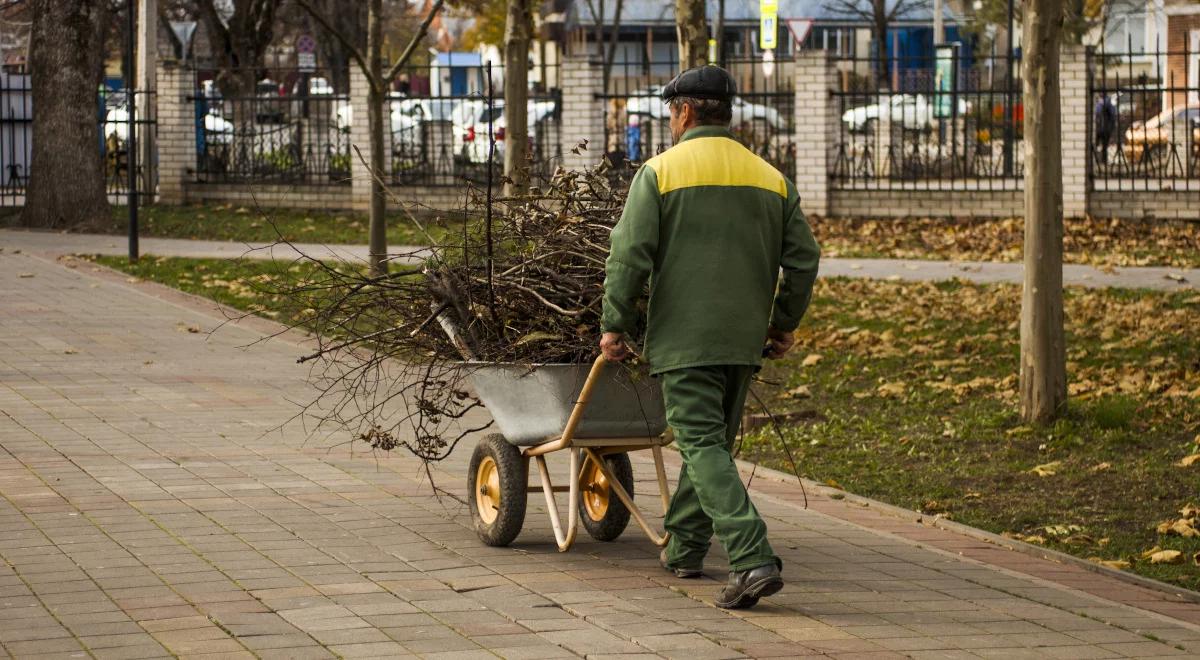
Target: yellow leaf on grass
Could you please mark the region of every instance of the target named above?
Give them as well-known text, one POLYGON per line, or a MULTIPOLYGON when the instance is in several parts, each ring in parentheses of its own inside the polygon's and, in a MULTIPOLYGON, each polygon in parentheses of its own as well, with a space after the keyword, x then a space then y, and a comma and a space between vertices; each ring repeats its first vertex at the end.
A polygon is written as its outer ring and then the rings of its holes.
POLYGON ((1102 462, 1090 468, 1089 471, 1094 472, 1099 472, 1107 470, 1111 468, 1111 464, 1107 462, 1102 462))
POLYGON ((1190 519, 1186 518, 1181 518, 1174 520, 1169 520, 1159 524, 1156 531, 1160 534, 1169 535, 1173 534, 1187 538, 1200 537, 1200 532, 1194 528, 1190 519))
POLYGON ((786 396, 792 398, 810 398, 812 395, 808 385, 800 385, 789 390, 785 394, 786 396))
POLYGON ((1162 550, 1150 555, 1149 559, 1152 564, 1176 564, 1184 562, 1183 554, 1177 550, 1162 550))
POLYGON ((1190 503, 1180 509, 1180 515, 1184 518, 1196 518, 1199 513, 1200 515, 1200 508, 1190 503))
POLYGON ((815 354, 810 354, 803 359, 801 363, 801 367, 808 367, 813 366, 819 363, 823 358, 822 354, 817 354, 813 353, 815 354))
POLYGON ((1055 475, 1057 470, 1061 465, 1061 461, 1053 461, 1048 463, 1039 465, 1034 467, 1028 471, 1042 477, 1051 476, 1055 475))
POLYGON ((1196 454, 1191 454, 1181 459, 1176 465, 1180 467, 1188 467, 1200 462, 1200 453, 1194 453, 1196 454))
POLYGON ((1088 558, 1089 561, 1111 568, 1120 570, 1124 570, 1130 568, 1130 562, 1123 560, 1105 560, 1097 556, 1093 556, 1088 558))
POLYGON ((885 383, 879 386, 876 391, 878 395, 885 398, 896 397, 900 397, 905 393, 906 387, 903 382, 895 382, 893 383, 885 383))

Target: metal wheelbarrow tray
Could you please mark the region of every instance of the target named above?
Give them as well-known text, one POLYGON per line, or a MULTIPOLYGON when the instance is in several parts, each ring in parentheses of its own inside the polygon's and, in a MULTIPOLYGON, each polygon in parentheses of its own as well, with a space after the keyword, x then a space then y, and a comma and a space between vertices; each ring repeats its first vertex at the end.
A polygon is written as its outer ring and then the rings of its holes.
POLYGON ((528 492, 543 491, 559 551, 567 551, 575 540, 579 521, 596 540, 611 541, 620 535, 632 517, 655 544, 665 545, 668 535, 654 532, 634 503, 633 474, 628 452, 645 449, 653 450, 664 514, 670 499, 660 448, 673 440, 666 423, 662 396, 658 383, 644 371, 638 372, 621 367, 608 367, 603 355, 590 364, 562 364, 534 365, 470 363, 470 377, 480 399, 491 413, 501 433, 483 437, 474 451, 468 472, 468 495, 476 532, 487 545, 502 546, 511 543, 523 526, 528 492), (567 487, 552 485, 544 455, 561 450, 571 453, 567 487), (567 531, 563 531, 555 499, 555 492, 569 492, 567 531), (528 486, 529 459, 536 461, 542 488, 528 486))

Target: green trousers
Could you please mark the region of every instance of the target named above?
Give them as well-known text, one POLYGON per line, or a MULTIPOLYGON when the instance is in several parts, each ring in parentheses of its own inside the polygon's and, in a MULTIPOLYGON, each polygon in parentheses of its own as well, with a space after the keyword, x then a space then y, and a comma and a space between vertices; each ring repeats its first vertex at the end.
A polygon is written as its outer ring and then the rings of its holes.
POLYGON ((772 563, 782 565, 768 543, 766 526, 750 499, 737 471, 731 452, 740 426, 742 411, 755 367, 742 365, 721 365, 677 369, 661 373, 667 421, 674 433, 676 446, 682 455, 684 463, 665 518, 665 528, 671 535, 667 550, 667 564, 677 568, 700 568, 714 534, 728 553, 731 571, 741 571, 772 563))

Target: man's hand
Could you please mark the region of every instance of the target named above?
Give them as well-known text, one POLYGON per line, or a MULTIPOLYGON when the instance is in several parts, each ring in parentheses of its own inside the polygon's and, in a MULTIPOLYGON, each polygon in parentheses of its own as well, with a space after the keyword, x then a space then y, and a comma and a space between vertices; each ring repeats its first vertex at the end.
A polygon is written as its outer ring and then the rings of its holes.
POLYGON ((630 357, 631 353, 621 333, 605 332, 602 336, 600 342, 600 349, 606 359, 612 362, 620 362, 630 357))
POLYGON ((793 333, 780 330, 769 326, 767 334, 767 341, 764 354, 768 359, 780 359, 792 348, 795 343, 795 338, 793 333))

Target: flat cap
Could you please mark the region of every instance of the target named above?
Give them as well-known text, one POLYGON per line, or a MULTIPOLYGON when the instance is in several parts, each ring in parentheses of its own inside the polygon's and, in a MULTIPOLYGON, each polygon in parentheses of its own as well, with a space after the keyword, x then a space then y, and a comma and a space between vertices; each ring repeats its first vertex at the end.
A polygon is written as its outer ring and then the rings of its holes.
POLYGON ((661 96, 664 101, 668 101, 677 96, 681 96, 705 99, 730 100, 736 93, 736 85, 731 75, 723 68, 711 64, 684 70, 663 87, 661 96))

